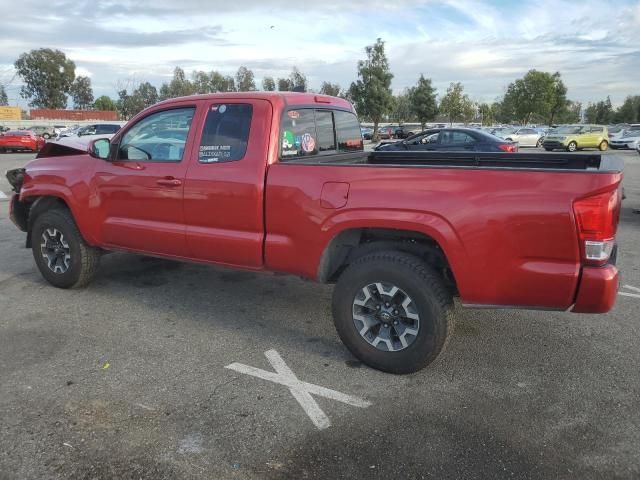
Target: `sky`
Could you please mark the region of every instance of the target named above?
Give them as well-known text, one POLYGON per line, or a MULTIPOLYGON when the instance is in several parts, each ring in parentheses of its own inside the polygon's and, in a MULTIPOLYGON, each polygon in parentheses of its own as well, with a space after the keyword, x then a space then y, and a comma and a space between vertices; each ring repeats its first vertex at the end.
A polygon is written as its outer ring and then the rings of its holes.
POLYGON ((259 86, 263 76, 285 77, 295 65, 307 76, 310 89, 318 89, 324 80, 346 87, 357 78, 357 62, 365 56, 364 47, 382 37, 394 78, 391 86, 396 94, 415 84, 421 73, 432 80, 441 98, 450 82, 462 82, 466 91, 475 101, 492 101, 502 96, 508 84, 532 68, 552 72, 559 71, 568 88, 568 98, 586 103, 610 97, 614 104, 620 104, 628 94, 640 94, 640 0, 592 1, 537 0, 533 1, 503 0, 368 0, 301 2, 278 0, 88 0, 0 0, 0 83, 5 84, 11 104, 27 105, 20 97, 20 78, 14 78, 13 63, 24 51, 44 47, 61 49, 76 65, 76 75, 90 76, 95 97, 105 94, 115 98, 117 89, 147 80, 158 87, 170 79, 175 65, 189 73, 194 70, 216 71, 233 76, 241 64, 253 70, 259 86))

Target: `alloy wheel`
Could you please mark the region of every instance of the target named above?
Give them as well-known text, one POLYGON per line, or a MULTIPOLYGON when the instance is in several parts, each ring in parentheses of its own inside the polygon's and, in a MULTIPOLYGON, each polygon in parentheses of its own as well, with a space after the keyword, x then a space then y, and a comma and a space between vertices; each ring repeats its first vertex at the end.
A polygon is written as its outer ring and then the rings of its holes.
POLYGON ((406 292, 393 284, 382 282, 377 282, 365 286, 357 293, 353 301, 352 312, 354 326, 361 336, 372 346, 383 351, 400 351, 410 346, 415 340, 418 334, 420 326, 420 319, 416 305, 406 292))
POLYGON ((55 228, 47 228, 43 233, 41 239, 41 251, 42 257, 46 260, 48 268, 54 273, 63 274, 67 272, 70 267, 71 257, 70 247, 62 232, 55 228))

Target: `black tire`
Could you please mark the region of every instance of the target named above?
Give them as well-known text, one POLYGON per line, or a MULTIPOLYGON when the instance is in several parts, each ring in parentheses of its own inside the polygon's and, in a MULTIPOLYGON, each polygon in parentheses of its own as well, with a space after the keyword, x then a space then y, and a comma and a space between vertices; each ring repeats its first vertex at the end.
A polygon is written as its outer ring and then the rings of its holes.
POLYGON ((43 213, 35 219, 32 230, 32 251, 36 264, 42 275, 49 283, 58 288, 77 288, 85 286, 90 283, 97 271, 101 254, 99 249, 89 246, 82 237, 70 212, 63 208, 56 208, 43 213), (54 229, 62 233, 69 248, 70 257, 68 269, 62 272, 54 272, 49 266, 49 262, 44 258, 41 245, 44 231, 54 229))
POLYGON ((42 135, 44 139, 50 139, 51 137, 52 136, 48 133, 45 133, 42 135))
POLYGON ((608 149, 609 145, 609 143, 605 140, 603 140, 599 145, 599 147, 598 147, 600 151, 605 151, 608 149))
POLYGON ((363 256, 350 265, 340 277, 334 289, 332 306, 334 323, 341 339, 350 352, 368 366, 388 373, 403 374, 415 372, 433 362, 444 349, 453 331, 454 324, 452 296, 440 276, 419 258, 410 254, 394 251, 382 251, 363 256), (420 318, 418 332, 412 342, 407 347, 397 351, 385 351, 374 346, 360 334, 355 325, 353 317, 354 301, 363 288, 375 282, 386 282, 398 287, 410 297, 420 318))
POLYGON ((543 139, 541 138, 537 140, 536 147, 539 148, 543 146, 543 139))
POLYGON ((546 148, 544 149, 548 152, 554 151, 553 150, 553 148, 544 147, 546 148))
POLYGON ((578 147, 576 142, 575 141, 571 141, 567 146, 567 151, 572 152, 573 152, 577 151, 578 147))

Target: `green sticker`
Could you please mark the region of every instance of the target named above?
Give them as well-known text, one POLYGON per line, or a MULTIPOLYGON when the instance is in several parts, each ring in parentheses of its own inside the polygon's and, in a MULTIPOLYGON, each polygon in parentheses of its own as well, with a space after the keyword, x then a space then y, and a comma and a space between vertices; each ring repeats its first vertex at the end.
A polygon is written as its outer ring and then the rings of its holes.
POLYGON ((295 138, 294 133, 286 129, 283 133, 282 144, 282 148, 286 150, 294 149, 295 147, 295 138))

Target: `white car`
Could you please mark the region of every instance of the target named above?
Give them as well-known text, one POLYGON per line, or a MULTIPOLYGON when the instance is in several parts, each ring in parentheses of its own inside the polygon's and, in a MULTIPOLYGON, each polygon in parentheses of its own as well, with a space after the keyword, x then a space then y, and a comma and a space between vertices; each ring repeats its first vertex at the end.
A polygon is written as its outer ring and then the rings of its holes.
POLYGON ((509 134, 504 136, 505 140, 508 141, 518 142, 519 146, 524 147, 541 147, 543 140, 543 134, 539 131, 533 128, 521 128, 509 134))
POLYGON ((612 149, 629 149, 636 150, 640 144, 640 127, 632 127, 624 131, 621 137, 614 139, 610 141, 610 145, 612 149))

